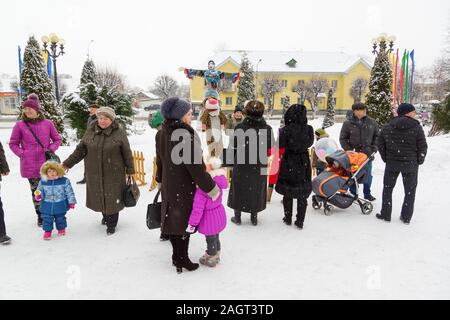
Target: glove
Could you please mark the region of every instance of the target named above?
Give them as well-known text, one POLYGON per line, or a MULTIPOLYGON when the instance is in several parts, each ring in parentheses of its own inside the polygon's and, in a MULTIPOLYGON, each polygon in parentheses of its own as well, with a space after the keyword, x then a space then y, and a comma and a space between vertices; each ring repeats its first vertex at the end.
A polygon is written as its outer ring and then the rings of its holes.
POLYGON ((197 231, 197 227, 196 226, 188 225, 187 229, 184 231, 188 234, 193 234, 197 231))
POLYGON ((34 194, 35 194, 35 200, 39 202, 42 200, 41 192, 38 190, 36 190, 34 194))
POLYGON ((72 202, 69 206, 71 210, 72 208, 72 211, 75 207, 75 204, 73 203, 72 202))

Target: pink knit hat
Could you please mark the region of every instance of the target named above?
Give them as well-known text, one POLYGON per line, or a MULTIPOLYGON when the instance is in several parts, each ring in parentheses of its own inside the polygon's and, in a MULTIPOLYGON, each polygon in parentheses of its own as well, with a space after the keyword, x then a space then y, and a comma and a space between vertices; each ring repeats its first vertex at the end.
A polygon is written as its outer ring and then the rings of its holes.
POLYGON ((32 93, 31 94, 27 96, 27 98, 23 103, 23 108, 27 107, 30 108, 34 109, 37 112, 41 111, 40 110, 40 103, 39 98, 36 94, 32 93))
POLYGON ((205 108, 212 111, 220 109, 219 108, 219 104, 218 100, 214 99, 208 99, 205 104, 205 108))

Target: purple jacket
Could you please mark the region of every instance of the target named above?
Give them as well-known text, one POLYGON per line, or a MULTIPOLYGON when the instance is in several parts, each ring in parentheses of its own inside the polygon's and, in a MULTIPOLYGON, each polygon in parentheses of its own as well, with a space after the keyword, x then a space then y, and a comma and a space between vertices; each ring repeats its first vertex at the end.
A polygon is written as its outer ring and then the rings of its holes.
POLYGON ((211 172, 210 173, 213 179, 220 190, 220 196, 214 203, 207 193, 198 188, 195 195, 192 210, 189 221, 189 225, 198 226, 198 232, 206 236, 211 236, 216 235, 225 229, 226 223, 226 214, 225 209, 222 203, 223 190, 228 188, 228 184, 224 170, 219 169, 211 172))
POLYGON ((46 119, 38 122, 28 122, 31 128, 37 136, 46 149, 44 150, 38 143, 27 126, 24 121, 17 122, 13 129, 10 139, 9 145, 12 152, 20 158, 20 167, 22 177, 30 179, 31 178, 40 178, 40 168, 46 160, 45 151, 49 151, 55 152, 61 144, 61 138, 56 129, 52 121, 46 119))

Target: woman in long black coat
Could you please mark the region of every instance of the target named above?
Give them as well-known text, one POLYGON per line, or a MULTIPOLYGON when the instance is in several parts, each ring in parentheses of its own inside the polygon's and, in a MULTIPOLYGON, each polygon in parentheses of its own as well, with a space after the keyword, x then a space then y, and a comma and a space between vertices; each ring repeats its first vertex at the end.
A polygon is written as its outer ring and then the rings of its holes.
POLYGON ((165 119, 161 129, 156 136, 157 171, 156 179, 162 192, 161 227, 162 234, 168 235, 173 248, 172 261, 179 273, 185 268, 190 271, 196 270, 200 265, 191 262, 188 256, 189 236, 186 232, 190 215, 192 210, 194 197, 197 186, 204 191, 214 200, 219 197, 219 190, 212 178, 206 171, 202 157, 201 142, 191 125, 192 115, 190 103, 174 96, 164 101, 161 106, 161 112, 165 119))
POLYGON ((264 109, 264 104, 258 101, 249 101, 246 105, 244 111, 246 117, 243 122, 237 125, 233 135, 230 139, 230 145, 227 154, 233 154, 234 159, 229 196, 228 201, 228 206, 233 209, 235 214, 231 221, 237 225, 241 225, 241 212, 247 212, 251 213, 251 221, 253 225, 257 226, 257 214, 266 209, 267 189, 267 171, 268 153, 271 147, 273 139, 273 134, 272 129, 265 121, 263 117, 264 109))
POLYGON ((297 218, 294 224, 302 230, 307 207, 307 200, 312 191, 311 176, 311 167, 308 149, 313 145, 314 139, 314 135, 313 128, 307 124, 307 113, 305 105, 293 104, 284 115, 285 125, 280 131, 279 142, 279 148, 285 148, 285 152, 282 157, 278 181, 275 190, 279 193, 283 195, 284 216, 283 221, 288 225, 292 225, 293 199, 297 199, 297 218))

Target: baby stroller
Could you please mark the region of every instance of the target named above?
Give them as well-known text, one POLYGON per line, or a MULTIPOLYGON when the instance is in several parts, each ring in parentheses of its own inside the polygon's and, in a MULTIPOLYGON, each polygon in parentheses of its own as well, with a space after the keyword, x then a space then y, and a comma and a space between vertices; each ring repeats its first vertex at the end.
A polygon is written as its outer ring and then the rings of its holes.
POLYGON ((333 206, 343 209, 349 208, 352 204, 356 203, 360 206, 361 210, 364 215, 369 215, 373 212, 373 207, 372 203, 358 197, 359 185, 367 181, 367 173, 366 166, 370 160, 366 154, 348 151, 338 150, 326 158, 327 164, 327 169, 312 181, 314 194, 312 198, 312 204, 314 209, 319 210, 323 206, 325 215, 330 216, 332 213, 333 206), (354 185, 356 186, 356 194, 352 194, 349 189, 354 185))

